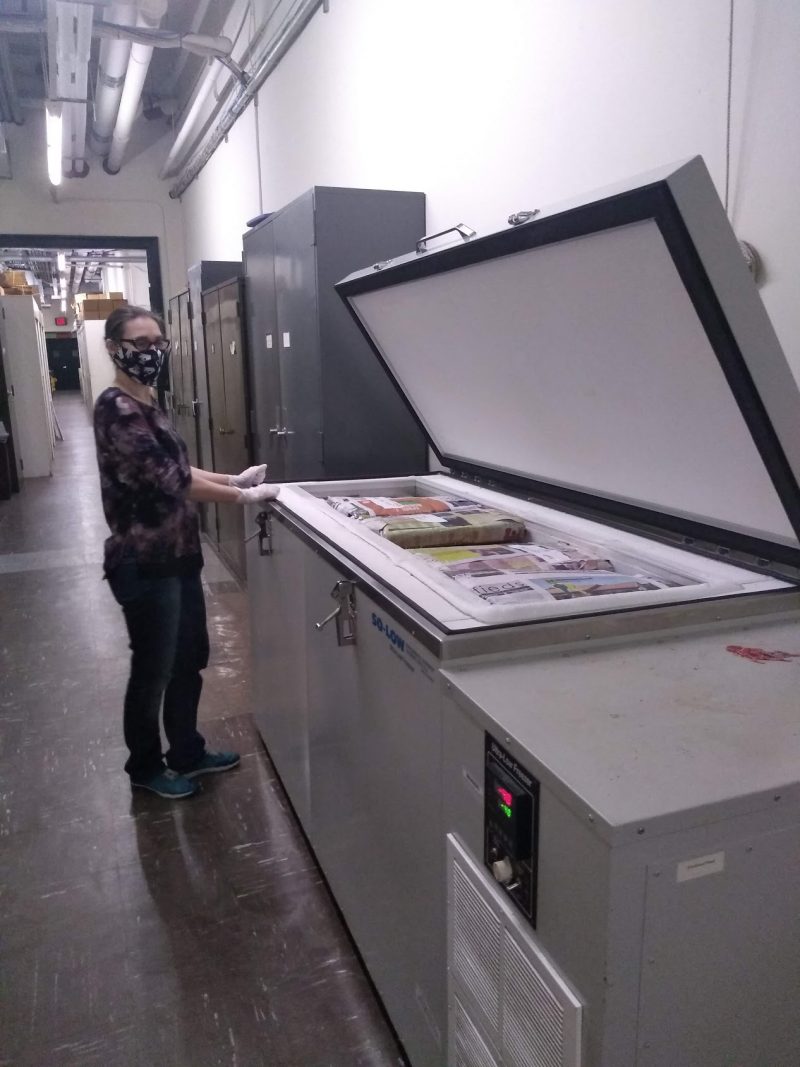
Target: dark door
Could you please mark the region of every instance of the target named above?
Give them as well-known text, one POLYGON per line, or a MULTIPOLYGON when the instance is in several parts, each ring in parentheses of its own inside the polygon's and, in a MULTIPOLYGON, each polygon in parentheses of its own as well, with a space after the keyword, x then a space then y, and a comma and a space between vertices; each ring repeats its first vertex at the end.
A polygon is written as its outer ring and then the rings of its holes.
POLYGON ((75 336, 48 338, 46 342, 50 375, 55 379, 55 389, 60 392, 80 389, 79 365, 80 366, 77 342, 75 336))
MULTIPOLYGON (((208 420, 211 454, 206 460, 206 469, 224 472, 225 417, 225 388, 218 292, 213 290, 202 297, 208 390, 208 420)), ((210 538, 218 545, 219 539, 217 504, 207 504, 207 531, 210 538)))
POLYGON ((187 291, 178 297, 178 316, 180 331, 180 348, 176 358, 180 359, 182 383, 182 393, 181 434, 186 444, 191 465, 199 468, 198 447, 198 406, 195 388, 194 355, 192 341, 192 329, 189 314, 189 295, 187 291))
MULTIPOLYGON (((247 467, 250 461, 246 391, 246 363, 244 351, 244 333, 240 316, 241 308, 241 294, 240 283, 236 281, 218 289, 221 349, 224 387, 224 417, 219 425, 215 417, 215 432, 220 445, 217 469, 227 473, 237 473, 247 467)), ((239 506, 221 506, 218 511, 219 548, 225 559, 240 579, 245 579, 245 561, 243 511, 239 506)))
POLYGON ((285 480, 312 479, 323 476, 322 453, 322 421, 319 338, 317 308, 313 197, 310 193, 285 208, 275 217, 275 270, 282 419, 276 433, 284 449, 283 476, 285 480))
POLYGON ((249 346, 249 376, 251 396, 251 423, 254 462, 268 463, 270 481, 284 481, 284 440, 277 434, 283 424, 283 407, 281 395, 275 273, 274 222, 267 222, 245 238, 245 291, 249 346))

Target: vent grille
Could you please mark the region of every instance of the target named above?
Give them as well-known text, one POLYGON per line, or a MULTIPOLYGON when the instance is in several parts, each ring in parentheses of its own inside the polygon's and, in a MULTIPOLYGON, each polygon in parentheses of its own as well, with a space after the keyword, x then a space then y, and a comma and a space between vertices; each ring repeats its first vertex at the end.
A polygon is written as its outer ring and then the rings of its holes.
POLYGON ((509 1067, 562 1067, 564 1040, 564 1009, 545 984, 536 970, 510 935, 506 941, 506 965, 503 1013, 503 1046, 507 1053, 506 1062, 509 1067))
POLYGON ((463 849, 453 834, 448 837, 450 880, 448 928, 449 992, 449 1067, 581 1067, 582 1063, 582 1003, 542 949, 533 933, 476 861, 463 849))
POLYGON ((456 996, 454 1012, 454 1026, 455 1034, 454 1038, 455 1054, 454 1067, 499 1067, 497 1061, 461 1003, 456 996))
POLYGON ((453 931, 453 960, 455 975, 459 983, 472 997, 485 1016, 488 1024, 495 1029, 499 1027, 502 925, 481 897, 470 884, 464 873, 458 866, 454 866, 453 898, 454 902, 453 931))

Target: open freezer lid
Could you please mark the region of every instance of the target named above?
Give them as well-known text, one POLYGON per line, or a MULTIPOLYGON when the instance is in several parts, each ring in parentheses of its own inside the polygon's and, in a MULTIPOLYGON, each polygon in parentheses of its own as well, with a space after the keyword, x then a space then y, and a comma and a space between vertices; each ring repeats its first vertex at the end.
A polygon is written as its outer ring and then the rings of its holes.
POLYGON ((430 252, 422 251, 353 274, 336 286, 447 466, 575 505, 581 505, 796 567, 800 564, 800 394, 702 159, 697 157, 638 184, 469 242, 430 252))

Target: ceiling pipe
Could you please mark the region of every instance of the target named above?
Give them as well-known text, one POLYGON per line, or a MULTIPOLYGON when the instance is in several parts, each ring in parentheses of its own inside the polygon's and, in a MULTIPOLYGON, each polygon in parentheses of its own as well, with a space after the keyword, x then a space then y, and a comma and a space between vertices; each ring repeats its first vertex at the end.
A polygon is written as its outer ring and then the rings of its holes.
MULTIPOLYGON (((90 147, 96 154, 106 157, 110 150, 113 130, 122 93, 131 47, 129 40, 122 38, 104 38, 101 44, 95 90, 94 117, 90 137, 90 147)), ((133 25, 136 20, 136 4, 118 3, 107 11, 108 20, 118 25, 133 25)))
MULTIPOLYGON (((132 46, 109 153, 104 163, 104 168, 108 174, 118 174, 130 137, 132 126, 138 110, 144 83, 153 53, 153 46, 136 43, 132 46)), ((156 31, 167 10, 167 0, 144 0, 140 9, 137 21, 137 28, 156 31)))
POLYGON ((293 15, 284 22, 255 63, 255 68, 244 84, 239 79, 238 84, 231 79, 223 91, 229 98, 233 89, 233 99, 227 99, 221 111, 215 118, 210 133, 196 148, 169 193, 171 198, 177 199, 195 179, 252 100, 261 86, 303 31, 319 8, 327 9, 327 0, 301 0, 293 15))
POLYGON ((218 68, 212 62, 205 70, 197 92, 182 122, 170 151, 161 169, 159 176, 162 180, 171 177, 177 170, 180 162, 189 146, 190 138, 196 131, 197 122, 211 93, 215 86, 218 73, 218 68))
POLYGON ((72 2, 54 2, 48 6, 48 96, 61 106, 63 128, 62 139, 63 170, 68 177, 84 177, 89 169, 86 157, 87 86, 92 34, 93 8, 72 2))
MULTIPOLYGON (((202 28, 204 22, 211 2, 211 0, 200 0, 191 22, 190 31, 193 34, 198 34, 202 28)), ((169 83, 169 89, 165 95, 174 95, 185 66, 187 58, 187 51, 183 50, 177 59, 169 83)))

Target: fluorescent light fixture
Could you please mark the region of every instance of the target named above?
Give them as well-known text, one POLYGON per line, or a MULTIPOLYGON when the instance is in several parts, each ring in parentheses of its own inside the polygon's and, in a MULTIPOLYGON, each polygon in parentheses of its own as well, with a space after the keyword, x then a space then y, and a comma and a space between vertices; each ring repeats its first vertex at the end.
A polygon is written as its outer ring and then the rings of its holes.
POLYGON ((48 177, 52 185, 58 186, 62 179, 62 122, 61 105, 48 101, 46 107, 46 132, 48 177))
POLYGON ((57 252, 57 265, 59 274, 64 274, 66 270, 66 258, 64 252, 57 252))
POLYGON ((67 308, 66 306, 67 302, 65 297, 62 297, 61 302, 61 310, 62 312, 66 312, 67 308))

